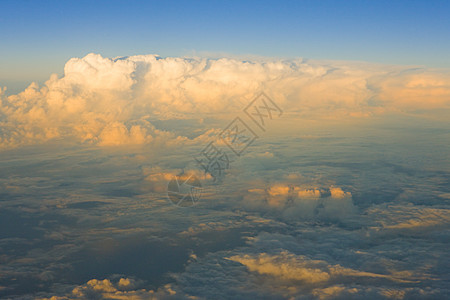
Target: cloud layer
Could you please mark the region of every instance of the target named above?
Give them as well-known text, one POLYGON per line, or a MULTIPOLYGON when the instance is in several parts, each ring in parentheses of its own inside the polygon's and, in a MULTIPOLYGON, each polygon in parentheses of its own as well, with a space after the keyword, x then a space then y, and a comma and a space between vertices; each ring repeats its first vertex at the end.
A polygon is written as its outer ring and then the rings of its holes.
POLYGON ((164 143, 168 141, 178 142, 184 138, 157 129, 151 122, 155 119, 201 118, 212 113, 233 113, 240 110, 257 92, 266 91, 285 111, 303 116, 308 115, 340 117, 362 117, 384 112, 400 111, 413 112, 450 108, 450 72, 445 70, 433 70, 361 63, 313 61, 303 60, 257 59, 249 62, 230 58, 211 59, 199 58, 164 58, 154 55, 144 55, 109 59, 97 54, 89 54, 82 58, 72 58, 66 63, 63 76, 52 75, 42 88, 33 83, 24 91, 16 95, 6 96, 3 88, 0 92, 0 120, 1 124, 0 141, 2 149, 26 144, 41 143, 54 139, 71 139, 78 143, 92 143, 102 146, 164 143))
POLYGON ((11 151, 2 151, 0 165, 0 297, 23 299, 49 298, 58 299, 329 299, 367 298, 371 299, 448 298, 450 215, 448 120, 431 119, 448 111, 448 72, 361 63, 264 59, 245 61, 228 58, 212 59, 162 58, 151 55, 111 59, 91 54, 81 59, 72 59, 67 64, 62 78, 53 75, 43 88, 33 84, 22 94, 7 96, 2 92, 0 112, 2 148, 19 147, 11 151), (196 164, 194 158, 243 108, 260 89, 269 94, 284 111, 283 117, 275 120, 239 158, 223 142, 216 145, 229 154, 230 166, 217 182, 196 164), (188 176, 192 174, 201 180, 202 194, 195 207, 180 208, 172 204, 167 194, 168 182, 177 175, 188 176))

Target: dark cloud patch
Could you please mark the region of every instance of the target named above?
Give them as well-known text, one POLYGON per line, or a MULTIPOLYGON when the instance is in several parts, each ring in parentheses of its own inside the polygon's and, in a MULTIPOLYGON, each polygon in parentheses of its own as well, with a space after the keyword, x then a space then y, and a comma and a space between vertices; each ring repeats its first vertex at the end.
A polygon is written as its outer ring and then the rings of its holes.
POLYGON ((109 204, 108 202, 94 201, 82 201, 84 202, 69 203, 67 206, 67 208, 81 209, 88 209, 99 208, 103 205, 105 205, 109 204))

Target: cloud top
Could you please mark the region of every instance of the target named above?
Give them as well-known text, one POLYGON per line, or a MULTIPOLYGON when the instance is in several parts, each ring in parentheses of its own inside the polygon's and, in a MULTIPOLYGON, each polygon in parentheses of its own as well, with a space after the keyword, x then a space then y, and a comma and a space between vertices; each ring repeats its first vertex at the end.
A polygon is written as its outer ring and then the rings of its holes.
POLYGON ((26 144, 41 143, 57 138, 69 138, 81 143, 89 143, 105 146, 139 144, 149 144, 158 141, 168 141, 178 138, 169 133, 158 131, 149 119, 200 118, 206 114, 238 112, 257 93, 263 90, 289 113, 298 115, 365 116, 391 111, 416 112, 450 108, 450 72, 446 70, 434 70, 362 63, 328 62, 301 60, 261 59, 250 61, 243 61, 231 58, 208 59, 204 58, 184 58, 174 57, 162 58, 156 55, 145 55, 115 58, 105 58, 98 54, 91 53, 82 58, 72 58, 66 63, 63 77, 52 75, 42 88, 34 83, 17 95, 6 96, 3 88, 0 92, 0 120, 1 124, 0 141, 2 148, 10 148, 26 144))

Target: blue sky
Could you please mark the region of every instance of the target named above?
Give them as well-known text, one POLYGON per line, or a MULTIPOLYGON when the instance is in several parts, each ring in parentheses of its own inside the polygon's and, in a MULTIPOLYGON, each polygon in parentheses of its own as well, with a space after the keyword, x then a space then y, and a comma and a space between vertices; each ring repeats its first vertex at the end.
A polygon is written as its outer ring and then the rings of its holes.
POLYGON ((446 1, 233 1, 68 1, 1 1, 0 6, 0 84, 15 89, 34 80, 41 83, 47 79, 51 73, 62 73, 65 62, 72 57, 81 57, 92 51, 110 57, 140 54, 158 54, 162 56, 202 55, 221 55, 225 54, 285 57, 301 57, 317 59, 357 60, 394 64, 421 65, 432 67, 450 67, 450 4, 446 1))

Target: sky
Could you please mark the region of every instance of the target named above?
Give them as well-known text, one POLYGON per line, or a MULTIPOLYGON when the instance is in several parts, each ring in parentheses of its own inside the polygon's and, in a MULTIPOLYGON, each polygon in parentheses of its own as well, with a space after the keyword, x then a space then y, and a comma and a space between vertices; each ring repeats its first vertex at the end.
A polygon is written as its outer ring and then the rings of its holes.
POLYGON ((163 56, 208 55, 217 56, 222 54, 247 55, 294 58, 301 57, 316 59, 355 60, 395 64, 435 67, 450 67, 450 21, 447 16, 450 9, 449 1, 234 1, 194 1, 189 3, 181 1, 103 1, 13 1, 5 0, 0 3, 1 12, 0 21, 0 83, 17 92, 33 81, 43 82, 53 73, 62 74, 62 67, 67 60, 73 57, 81 57, 93 52, 111 57, 141 54, 158 54, 163 56))
POLYGON ((1 1, 0 12, 0 298, 9 299, 347 299, 444 299, 450 297, 450 143, 450 85, 448 4, 443 1, 333 1, 233 2, 1 1))

